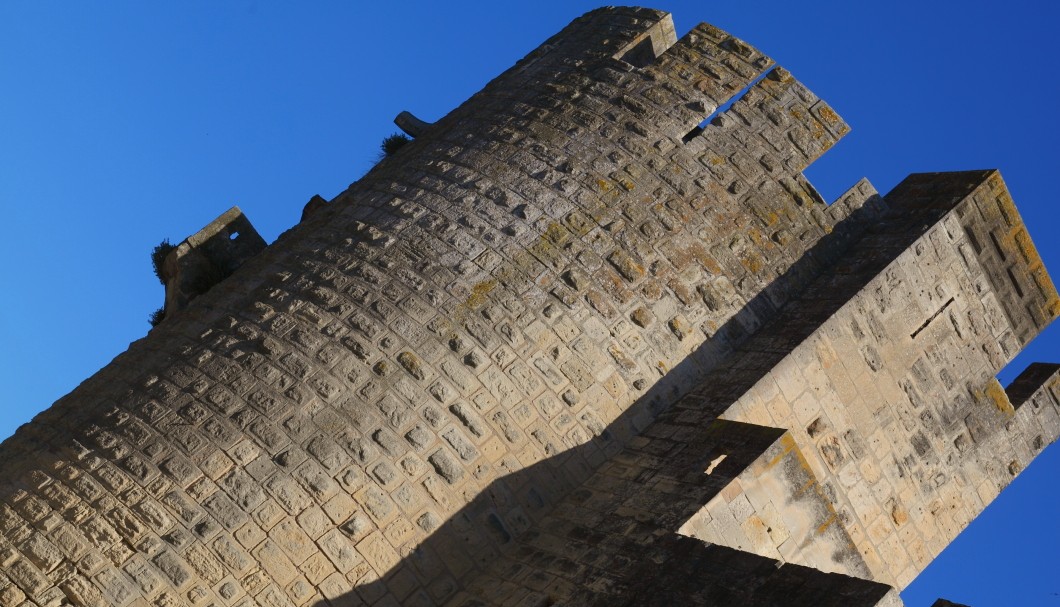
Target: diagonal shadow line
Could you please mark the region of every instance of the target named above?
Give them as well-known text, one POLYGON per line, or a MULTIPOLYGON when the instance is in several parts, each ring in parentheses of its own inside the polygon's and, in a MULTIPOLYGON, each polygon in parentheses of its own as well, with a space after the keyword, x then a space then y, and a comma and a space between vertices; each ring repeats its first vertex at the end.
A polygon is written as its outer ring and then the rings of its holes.
MULTIPOLYGON (((916 190, 898 212, 890 212, 878 199, 854 211, 746 305, 699 348, 729 351, 726 360, 685 396, 675 399, 672 382, 661 381, 592 440, 496 480, 440 526, 412 552, 380 578, 330 600, 331 605, 438 604, 459 596, 460 589, 497 583, 512 581, 564 570, 585 585, 574 604, 669 604, 651 597, 683 597, 717 595, 711 604, 746 604, 744 593, 733 584, 690 588, 687 580, 728 562, 749 564, 729 571, 733 581, 752 574, 763 580, 760 559, 774 566, 772 560, 675 535, 675 530, 753 460, 754 450, 726 461, 714 475, 702 474, 711 450, 710 433, 699 432, 806 338, 963 198, 916 190), (613 454, 606 465, 621 466, 625 457, 636 457, 642 468, 656 468, 627 484, 630 494, 614 496, 611 521, 597 521, 604 529, 621 530, 622 542, 608 544, 607 567, 586 566, 564 555, 563 545, 546 550, 533 545, 550 531, 539 525, 518 533, 501 513, 518 503, 540 524, 552 509, 576 507, 589 494, 578 487, 593 472, 570 466, 597 451, 613 454), (644 455, 622 452, 637 435, 675 426, 688 430, 669 452, 654 454, 654 461, 645 466, 644 455), (783 294, 794 294, 769 323, 760 324, 761 311, 783 294), (681 481, 682 493, 653 493, 650 478, 681 481), (651 511, 628 512, 620 507, 633 501, 652 505, 651 511), (682 565, 665 574, 658 562, 674 562, 676 556, 682 565), (638 432, 636 420, 646 414, 656 421, 638 432), (747 346, 750 339, 757 341, 754 354, 747 346)), ((786 575, 775 578, 776 589, 760 588, 764 596, 786 597, 784 589, 815 576, 844 576, 788 565, 786 575)), ((889 587, 861 580, 848 593, 849 604, 874 605, 889 587), (865 603, 849 599, 860 592, 865 603)), ((817 600, 840 591, 844 583, 818 581, 817 600)), ((683 378, 700 358, 694 353, 669 373, 683 378)), ((601 539, 599 530, 584 525, 569 536, 601 539)), ((552 604, 547 593, 541 593, 543 605, 552 604)))

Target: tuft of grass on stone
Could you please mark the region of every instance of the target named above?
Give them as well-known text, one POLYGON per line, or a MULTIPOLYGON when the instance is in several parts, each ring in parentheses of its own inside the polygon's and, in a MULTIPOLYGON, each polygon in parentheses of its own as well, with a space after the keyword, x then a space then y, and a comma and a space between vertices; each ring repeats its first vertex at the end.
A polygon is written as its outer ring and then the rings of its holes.
POLYGON ((403 133, 394 133, 384 138, 380 145, 381 153, 381 158, 385 158, 391 156, 412 140, 403 133))
POLYGON ((148 321, 152 327, 158 326, 164 319, 165 315, 164 307, 160 307, 154 311, 149 315, 148 321))
POLYGON ((159 244, 152 249, 151 254, 151 261, 155 275, 163 286, 167 283, 163 273, 163 266, 166 256, 177 247, 170 243, 167 239, 163 239, 159 244))

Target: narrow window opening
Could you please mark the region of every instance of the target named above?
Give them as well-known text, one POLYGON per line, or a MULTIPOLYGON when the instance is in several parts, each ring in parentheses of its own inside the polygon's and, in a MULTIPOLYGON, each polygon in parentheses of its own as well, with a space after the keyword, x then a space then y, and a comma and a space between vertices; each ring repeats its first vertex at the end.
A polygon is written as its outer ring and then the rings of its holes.
POLYGON ((773 70, 767 70, 754 79, 746 86, 736 93, 726 102, 722 104, 682 138, 683 143, 687 143, 702 133, 706 128, 710 124, 719 116, 730 109, 734 104, 740 100, 759 82, 771 73, 773 70))
POLYGON ((230 240, 234 240, 238 238, 240 234, 238 231, 233 231, 235 232, 231 232, 229 236, 230 240))
POLYGON ((945 304, 918 327, 910 336, 911 338, 915 339, 917 335, 923 331, 932 321, 940 315, 954 302, 954 298, 952 296, 945 304))

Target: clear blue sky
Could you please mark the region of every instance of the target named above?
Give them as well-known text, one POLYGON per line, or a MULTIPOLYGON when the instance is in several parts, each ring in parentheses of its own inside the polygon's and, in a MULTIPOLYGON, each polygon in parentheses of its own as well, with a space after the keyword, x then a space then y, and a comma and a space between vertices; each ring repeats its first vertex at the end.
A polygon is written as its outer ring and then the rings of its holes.
MULTIPOLYGON (((236 203, 269 241, 296 222, 303 204, 315 193, 330 199, 367 170, 398 112, 406 108, 427 121, 437 119, 593 4, 581 1, 356 3, 352 2, 69 2, 8 0, 0 4, 0 254, 4 269, 0 296, 0 436, 6 436, 147 332, 147 315, 161 304, 163 293, 150 268, 148 253, 163 237, 178 242, 236 203)), ((1045 1, 713 2, 655 2, 673 13, 680 34, 700 21, 710 21, 769 53, 846 118, 854 132, 807 172, 827 199, 866 175, 884 193, 910 172, 999 167, 1048 266, 1060 277, 1060 218, 1053 209, 1060 129, 1057 107, 1058 10, 1045 1)), ((1060 486, 1060 447, 1051 448, 904 594, 910 607, 928 607, 938 595, 977 606, 1060 605, 1060 486)), ((1001 377, 1004 384, 1031 360, 1060 361, 1060 328, 1052 327, 1001 377)))

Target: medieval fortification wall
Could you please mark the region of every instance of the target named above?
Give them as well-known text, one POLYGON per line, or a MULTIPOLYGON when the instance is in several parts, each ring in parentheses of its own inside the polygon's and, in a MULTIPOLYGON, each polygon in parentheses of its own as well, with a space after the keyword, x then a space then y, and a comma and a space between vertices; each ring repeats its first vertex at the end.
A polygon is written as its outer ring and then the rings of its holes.
POLYGON ((0 446, 0 605, 503 605, 681 604, 900 605, 897 594, 1060 430, 1056 365, 1034 365, 1005 390, 992 378, 1060 309, 1058 299, 997 171, 914 175, 883 197, 864 181, 827 206, 801 172, 849 130, 834 111, 756 49, 706 24, 677 40, 668 14, 611 7, 581 17, 302 222, 158 327, 0 446))

